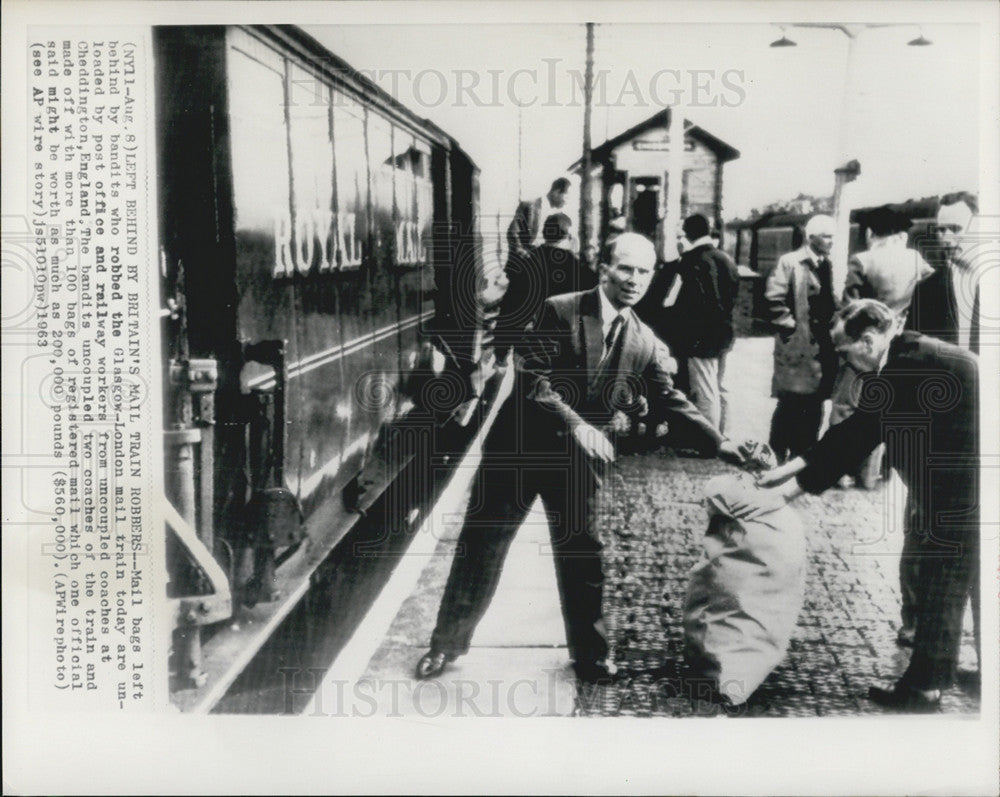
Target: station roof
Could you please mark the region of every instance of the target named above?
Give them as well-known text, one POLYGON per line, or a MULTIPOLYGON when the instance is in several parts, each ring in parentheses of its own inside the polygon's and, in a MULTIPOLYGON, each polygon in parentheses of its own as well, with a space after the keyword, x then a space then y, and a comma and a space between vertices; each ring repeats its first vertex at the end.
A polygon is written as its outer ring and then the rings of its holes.
MULTIPOLYGON (((672 108, 665 108, 652 116, 592 149, 591 156, 593 162, 606 162, 616 147, 637 137, 652 128, 669 126, 672 108)), ((684 134, 701 142, 715 153, 722 163, 740 158, 740 152, 723 141, 689 120, 684 119, 684 134)), ((580 158, 569 167, 569 171, 576 171, 582 163, 580 158)))
MULTIPOLYGON (((866 226, 869 218, 873 212, 882 208, 887 208, 915 220, 933 218, 942 200, 938 195, 916 199, 912 198, 902 202, 851 209, 850 222, 866 226)), ((735 220, 726 224, 726 228, 731 230, 803 225, 817 212, 805 213, 770 212, 751 219, 735 220)))

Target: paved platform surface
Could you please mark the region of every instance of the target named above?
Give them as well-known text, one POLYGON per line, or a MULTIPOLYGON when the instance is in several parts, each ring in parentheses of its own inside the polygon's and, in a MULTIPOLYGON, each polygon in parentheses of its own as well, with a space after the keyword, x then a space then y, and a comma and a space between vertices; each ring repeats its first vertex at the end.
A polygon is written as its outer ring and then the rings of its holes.
MULTIPOLYGON (((359 628, 359 640, 377 632, 377 639, 352 668, 333 666, 321 696, 328 708, 345 693, 357 712, 371 716, 695 716, 718 711, 680 686, 682 607, 690 569, 699 557, 707 516, 701 500, 708 479, 733 470, 719 461, 682 457, 668 451, 619 457, 617 467, 624 486, 615 521, 607 525, 605 610, 614 656, 627 676, 614 686, 578 687, 569 667, 545 520, 536 505, 513 545, 498 592, 475 637, 470 653, 449 666, 437 681, 418 682, 411 677, 416 660, 426 650, 461 524, 461 500, 452 514, 435 519, 433 541, 401 567, 411 575, 390 582, 382 598, 392 608, 383 621, 387 628, 359 628), (637 672, 650 667, 661 668, 654 674, 637 672)), ((906 667, 909 651, 894 644, 899 615, 898 554, 902 542, 899 519, 905 494, 897 480, 871 491, 834 489, 819 497, 805 496, 795 504, 808 534, 809 558, 805 601, 786 657, 737 716, 852 716, 885 713, 865 698, 869 684, 889 684, 906 667)), ((771 339, 739 339, 726 367, 730 401, 728 434, 735 439, 765 439, 774 402, 769 397, 771 339)), ((943 696, 942 712, 975 715, 979 707, 978 698, 954 688, 943 696)), ((961 665, 976 666, 970 621, 967 615, 961 665)))

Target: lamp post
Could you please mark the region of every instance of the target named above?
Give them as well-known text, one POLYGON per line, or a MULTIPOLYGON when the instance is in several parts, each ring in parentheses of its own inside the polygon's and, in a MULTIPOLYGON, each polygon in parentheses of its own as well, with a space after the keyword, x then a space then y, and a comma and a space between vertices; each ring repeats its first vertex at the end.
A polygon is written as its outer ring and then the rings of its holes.
POLYGON ((669 108, 668 134, 669 146, 667 157, 667 176, 665 187, 663 223, 660 257, 666 262, 678 259, 680 255, 677 242, 677 235, 680 228, 682 207, 681 196, 683 185, 683 174, 685 154, 684 143, 684 115, 679 103, 669 108))
MULTIPOLYGON (((823 23, 794 23, 788 27, 828 29, 839 31, 847 37, 848 45, 838 139, 833 200, 834 207, 835 233, 833 249, 831 253, 832 276, 835 295, 841 295, 846 277, 850 240, 850 213, 852 209, 851 197, 847 185, 857 179, 861 172, 860 162, 852 157, 848 137, 848 127, 850 103, 854 79, 857 40, 863 32, 871 28, 912 26, 908 23, 879 23, 857 24, 823 23)), ((785 27, 781 27, 782 37, 769 45, 776 48, 794 47, 798 44, 785 36, 785 27)), ((924 37, 921 29, 918 37, 908 42, 908 46, 926 46, 933 43, 924 37)))

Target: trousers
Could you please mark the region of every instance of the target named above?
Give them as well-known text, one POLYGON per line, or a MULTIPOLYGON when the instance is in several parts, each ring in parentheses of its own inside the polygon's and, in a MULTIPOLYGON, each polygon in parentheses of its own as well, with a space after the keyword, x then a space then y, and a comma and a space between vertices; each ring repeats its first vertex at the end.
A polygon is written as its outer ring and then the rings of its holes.
POLYGON ((688 394, 700 413, 714 426, 720 431, 724 431, 727 393, 723 383, 724 378, 726 353, 722 353, 719 357, 706 358, 690 357, 687 361, 689 388, 688 394))
POLYGON ((914 629, 914 648, 910 663, 902 679, 917 689, 946 689, 952 685, 959 658, 964 612, 966 601, 971 599, 977 659, 980 655, 981 637, 978 529, 972 530, 957 541, 944 544, 927 533, 916 520, 919 514, 908 495, 903 547, 900 558, 900 577, 903 625, 914 629))
POLYGON ((770 426, 769 444, 781 463, 807 451, 817 440, 822 422, 824 393, 804 394, 780 393, 770 426))
POLYGON ((565 628, 571 656, 577 662, 597 663, 606 659, 608 648, 602 621, 603 576, 601 557, 602 544, 590 523, 591 505, 601 480, 580 454, 536 464, 502 464, 486 453, 476 479, 431 639, 431 649, 455 656, 467 653, 476 628, 494 596, 511 543, 537 497, 541 499, 547 518, 565 628))
MULTIPOLYGON (((950 553, 945 553, 937 546, 929 547, 925 541, 911 538, 909 551, 904 550, 904 555, 916 559, 916 581, 911 609, 915 630, 913 652, 907 669, 901 680, 915 689, 947 689, 953 685, 959 657, 964 609, 974 582, 978 582, 978 540, 967 540, 950 553)), ((973 602, 973 611, 978 610, 978 601, 973 602)))

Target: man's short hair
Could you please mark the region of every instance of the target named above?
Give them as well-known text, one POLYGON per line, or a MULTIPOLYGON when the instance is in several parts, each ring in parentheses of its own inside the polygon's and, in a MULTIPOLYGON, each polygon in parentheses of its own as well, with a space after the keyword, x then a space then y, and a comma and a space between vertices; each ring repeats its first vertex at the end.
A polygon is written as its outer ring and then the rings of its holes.
POLYGON ((896 323, 897 317, 890 308, 881 302, 874 299, 858 299, 850 302, 838 311, 835 317, 835 326, 840 328, 851 341, 857 341, 866 330, 873 329, 880 333, 885 333, 896 323))
POLYGON ((612 266, 624 259, 629 259, 629 265, 638 266, 645 266, 651 268, 655 265, 656 259, 655 247, 649 239, 639 233, 631 232, 624 232, 617 236, 611 244, 610 251, 609 264, 612 266))
POLYGON ((710 230, 710 225, 707 217, 700 213, 696 213, 686 218, 683 223, 682 227, 685 237, 691 242, 708 235, 710 230))
POLYGON ((545 219, 542 230, 543 240, 547 243, 556 243, 569 237, 569 232, 572 222, 569 216, 563 213, 553 213, 545 219))
POLYGON ((553 181, 549 193, 554 192, 552 191, 563 193, 568 192, 571 186, 571 182, 568 178, 560 177, 553 181))
POLYGON ((907 232, 912 224, 908 216, 885 205, 870 212, 865 220, 868 227, 873 235, 880 237, 884 237, 901 232, 907 232))
POLYGON ((973 214, 978 213, 978 201, 975 195, 965 191, 959 191, 946 194, 941 196, 939 202, 939 206, 945 206, 963 203, 971 210, 973 214))

